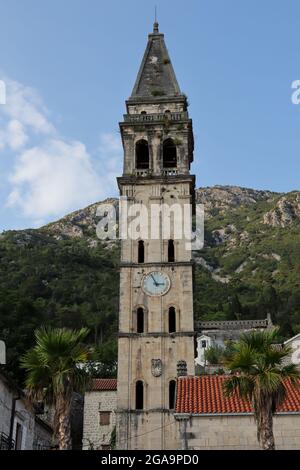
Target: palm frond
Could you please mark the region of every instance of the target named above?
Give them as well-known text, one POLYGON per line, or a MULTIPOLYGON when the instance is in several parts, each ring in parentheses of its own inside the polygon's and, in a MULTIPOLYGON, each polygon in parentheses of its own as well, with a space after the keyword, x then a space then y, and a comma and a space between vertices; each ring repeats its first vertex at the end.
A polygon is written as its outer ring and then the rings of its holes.
POLYGON ((236 350, 226 363, 227 368, 233 372, 238 371, 248 371, 252 369, 255 363, 255 350, 250 346, 246 344, 241 343, 239 348, 236 349, 236 350))
POLYGON ((26 386, 28 392, 32 397, 37 396, 54 401, 58 395, 71 396, 74 391, 83 391, 89 379, 87 372, 79 364, 86 362, 89 358, 91 353, 89 347, 83 343, 89 333, 88 329, 84 328, 77 330, 42 328, 35 332, 36 340, 36 344, 34 348, 27 352, 21 359, 21 366, 27 371, 26 386))
POLYGON ((224 395, 228 397, 237 393, 242 397, 247 398, 251 400, 253 395, 254 388, 254 384, 252 378, 242 375, 232 375, 226 379, 223 383, 223 389, 224 395))
POLYGON ((279 327, 275 327, 269 330, 256 330, 242 334, 240 338, 240 343, 246 344, 253 349, 259 352, 263 352, 267 348, 273 344, 278 343, 279 339, 279 327))

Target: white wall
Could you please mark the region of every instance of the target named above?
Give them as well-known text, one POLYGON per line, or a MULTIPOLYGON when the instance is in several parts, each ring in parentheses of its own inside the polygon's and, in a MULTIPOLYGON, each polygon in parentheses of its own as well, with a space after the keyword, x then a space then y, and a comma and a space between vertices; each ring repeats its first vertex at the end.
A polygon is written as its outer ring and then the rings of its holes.
MULTIPOLYGON (((194 416, 188 421, 186 429, 189 449, 200 450, 206 449, 215 450, 231 450, 260 449, 256 435, 256 424, 252 415, 216 416, 202 416, 194 416)), ((277 449, 288 450, 300 450, 300 413, 298 414, 279 414, 274 417, 274 429, 275 445, 277 449)))

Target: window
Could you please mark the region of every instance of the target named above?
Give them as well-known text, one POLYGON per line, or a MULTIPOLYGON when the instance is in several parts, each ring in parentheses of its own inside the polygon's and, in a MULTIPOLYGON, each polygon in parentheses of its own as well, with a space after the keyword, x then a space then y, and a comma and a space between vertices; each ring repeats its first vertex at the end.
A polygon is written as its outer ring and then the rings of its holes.
POLYGON ((139 239, 138 246, 138 263, 144 263, 145 256, 144 241, 140 240, 139 239))
POLYGON ((110 421, 111 411, 101 411, 99 412, 100 416, 100 425, 102 426, 111 424, 110 423, 110 421))
POLYGON ((147 114, 146 111, 141 111, 142 116, 143 115, 147 114))
POLYGON ((137 333, 144 333, 144 309, 141 307, 140 306, 137 310, 137 333))
POLYGON ((22 448, 22 440, 23 432, 22 425, 19 423, 17 423, 16 428, 15 446, 15 450, 21 450, 22 448))
POLYGON ((136 395, 136 410, 142 410, 144 406, 144 385, 142 381, 137 381, 136 384, 136 391, 135 389, 136 395))
POLYGON ((175 253, 174 244, 174 240, 169 240, 168 243, 168 262, 174 262, 175 260, 175 253))
POLYGON ((170 307, 169 310, 169 315, 168 319, 169 327, 169 333, 173 333, 176 332, 176 312, 174 307, 170 307))
POLYGON ((202 348, 206 348, 207 346, 207 344, 206 340, 202 340, 201 342, 201 346, 202 348))
POLYGON ((163 144, 163 167, 166 168, 175 168, 177 165, 177 150, 173 140, 171 139, 166 139, 163 144))
POLYGON ((176 382, 175 380, 171 380, 169 383, 169 409, 171 409, 171 410, 175 408, 175 396, 176 386, 176 382))
POLYGON ((139 169, 149 169, 149 150, 148 143, 147 141, 142 139, 143 140, 139 140, 136 144, 135 150, 136 156, 136 168, 139 169))

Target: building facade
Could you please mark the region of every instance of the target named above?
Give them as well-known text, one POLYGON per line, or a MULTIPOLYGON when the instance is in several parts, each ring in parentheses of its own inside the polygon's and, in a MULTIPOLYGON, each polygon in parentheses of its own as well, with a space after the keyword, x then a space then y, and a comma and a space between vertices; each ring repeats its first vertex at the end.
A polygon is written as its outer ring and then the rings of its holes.
POLYGON ((273 325, 269 314, 266 319, 244 320, 210 321, 200 321, 196 323, 197 336, 196 340, 197 346, 196 350, 197 354, 195 360, 196 367, 199 366, 196 372, 203 373, 210 373, 207 361, 206 362, 205 352, 212 347, 218 347, 224 349, 228 343, 238 341, 241 335, 252 331, 259 330, 270 329, 273 325))
POLYGON ((289 339, 284 343, 286 347, 290 348, 290 360, 293 364, 297 365, 297 367, 300 371, 300 334, 297 334, 297 335, 289 339))
POLYGON ((122 449, 171 449, 170 433, 175 432, 173 412, 175 404, 175 393, 177 370, 177 363, 183 361, 189 374, 194 374, 194 341, 192 267, 190 247, 184 238, 175 233, 179 227, 174 224, 171 206, 183 214, 186 205, 189 211, 192 204, 195 179, 190 173, 190 165, 193 159, 193 139, 192 122, 188 115, 186 96, 180 91, 164 40, 164 35, 159 32, 158 23, 154 23, 153 33, 149 34, 148 43, 131 97, 126 102, 127 113, 120 125, 124 154, 123 174, 118 180, 121 199, 126 200, 127 208, 125 224, 128 228, 126 235, 121 241, 119 331, 118 350, 117 448, 122 449), (129 216, 138 212, 144 216, 138 233, 129 216), (171 218, 170 229, 166 228, 171 218), (152 228, 156 231, 153 237, 152 228))
MULTIPOLYGON (((177 441, 173 444, 179 449, 202 450, 235 450, 256 449, 260 448, 257 438, 257 427, 254 419, 253 406, 249 401, 241 398, 237 395, 230 397, 224 396, 222 385, 227 376, 205 376, 195 377, 178 377, 175 417, 178 426, 177 441)), ((274 434, 276 449, 283 450, 289 449, 294 450, 300 450, 300 379, 298 379, 298 386, 294 386, 286 380, 286 397, 284 401, 276 410, 273 420, 274 434)))
MULTIPOLYGON (((181 376, 176 379, 176 398, 173 419, 166 428, 168 441, 166 447, 179 450, 241 450, 260 449, 259 443, 257 439, 257 428, 254 417, 253 408, 248 400, 242 399, 237 395, 230 398, 223 395, 222 384, 227 376, 211 375, 201 376, 181 376)), ((83 449, 108 449, 113 446, 116 421, 117 393, 117 379, 94 379, 91 389, 85 394, 83 449)), ((300 450, 300 378, 298 388, 286 382, 286 399, 278 408, 273 418, 273 425, 276 449, 284 450, 291 449, 300 450)))
POLYGON ((0 450, 22 450, 49 449, 52 444, 52 437, 53 431, 51 426, 37 414, 35 410, 26 398, 22 390, 8 377, 1 373, 0 376, 0 450))
POLYGON ((113 435, 115 430, 116 424, 117 392, 117 379, 93 379, 90 389, 85 393, 84 402, 83 436, 82 450, 101 450, 110 449, 113 445, 113 435))

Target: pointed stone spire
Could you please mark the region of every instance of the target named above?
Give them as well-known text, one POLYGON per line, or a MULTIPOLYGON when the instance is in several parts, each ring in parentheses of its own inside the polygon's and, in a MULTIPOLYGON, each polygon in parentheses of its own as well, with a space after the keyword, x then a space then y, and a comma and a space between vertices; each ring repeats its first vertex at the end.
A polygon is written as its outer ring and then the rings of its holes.
POLYGON ((164 39, 164 35, 159 32, 159 26, 156 18, 153 27, 153 33, 149 34, 148 41, 144 55, 135 84, 129 101, 140 101, 152 99, 155 101, 164 98, 170 98, 181 97, 183 96, 181 92, 175 75, 164 39))

